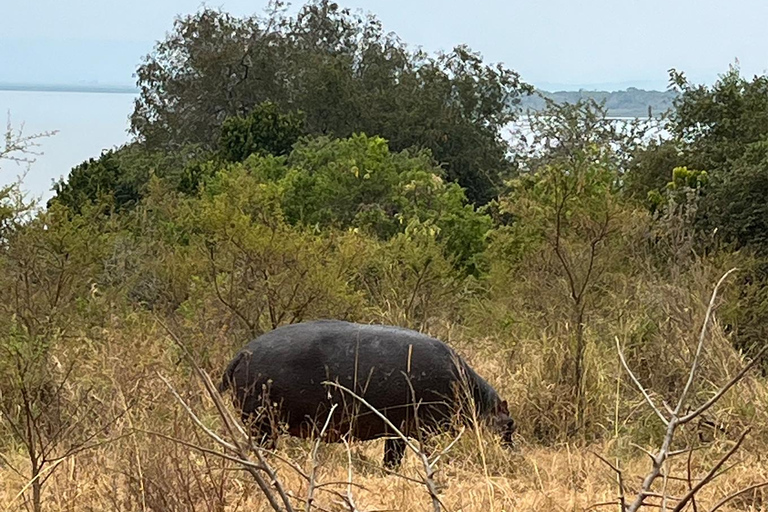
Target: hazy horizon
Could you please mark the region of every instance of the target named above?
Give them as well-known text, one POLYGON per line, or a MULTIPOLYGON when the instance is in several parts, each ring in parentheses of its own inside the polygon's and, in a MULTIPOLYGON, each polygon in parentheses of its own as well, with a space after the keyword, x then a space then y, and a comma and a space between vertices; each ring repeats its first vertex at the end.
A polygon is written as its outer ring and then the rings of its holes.
MULTIPOLYGON (((694 83, 711 83, 737 59, 744 75, 764 74, 768 65, 768 33, 763 30, 763 20, 768 19, 768 4, 752 0, 735 0, 725 9, 718 3, 681 0, 672 4, 659 0, 618 3, 601 0, 589 0, 577 4, 563 0, 505 2, 493 0, 467 8, 465 2, 454 0, 389 1, 353 0, 339 2, 343 6, 377 15, 386 30, 396 32, 407 44, 432 52, 449 49, 458 44, 466 44, 492 62, 500 62, 520 73, 524 80, 546 91, 587 89, 618 90, 634 87, 649 90, 665 90, 668 82, 667 70, 672 67, 685 72, 694 83)), ((142 58, 172 29, 174 17, 194 12, 202 6, 198 0, 138 1, 121 4, 107 4, 91 0, 75 0, 65 3, 48 0, 33 2, 14 2, 5 8, 0 24, 0 83, 57 84, 93 83, 124 86, 135 84, 133 73, 142 58)), ((229 0, 212 4, 236 15, 262 13, 267 1, 229 0)))

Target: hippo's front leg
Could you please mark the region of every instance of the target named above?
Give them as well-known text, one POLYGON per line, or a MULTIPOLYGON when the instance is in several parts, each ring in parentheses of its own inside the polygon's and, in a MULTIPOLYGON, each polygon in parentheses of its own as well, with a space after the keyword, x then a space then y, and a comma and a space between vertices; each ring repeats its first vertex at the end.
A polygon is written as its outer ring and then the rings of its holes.
POLYGON ((400 466, 406 450, 406 444, 404 440, 397 438, 385 440, 384 459, 383 465, 389 469, 395 469, 400 466))

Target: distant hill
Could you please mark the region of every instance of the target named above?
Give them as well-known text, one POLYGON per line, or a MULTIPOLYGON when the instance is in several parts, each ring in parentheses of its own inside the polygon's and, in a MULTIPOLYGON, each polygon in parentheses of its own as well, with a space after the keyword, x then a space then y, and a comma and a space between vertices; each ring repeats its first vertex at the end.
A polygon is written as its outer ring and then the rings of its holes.
MULTIPOLYGON (((579 100, 591 98, 599 102, 604 102, 610 117, 646 117, 650 114, 655 117, 660 115, 671 107, 677 93, 673 91, 662 91, 644 90, 631 87, 625 90, 609 92, 605 91, 591 91, 587 90, 550 92, 544 91, 537 91, 543 96, 559 103, 574 103, 579 100)), ((523 99, 522 104, 523 109, 537 111, 542 109, 545 105, 545 101, 540 96, 531 96, 523 99)))
MULTIPOLYGON (((604 101, 610 117, 648 117, 650 108, 651 116, 658 116, 670 108, 677 94, 673 91, 665 91, 645 90, 631 87, 625 90, 617 91, 602 91, 592 90, 564 91, 551 92, 538 90, 538 93, 559 103, 574 103, 581 99, 591 98, 600 102, 604 101)), ((69 84, 53 84, 19 83, 0 82, 0 91, 58 92, 103 93, 138 94, 138 89, 132 85, 120 85, 89 83, 69 84)), ((540 96, 530 96, 522 99, 521 105, 523 109, 537 111, 542 109, 546 103, 540 96)))

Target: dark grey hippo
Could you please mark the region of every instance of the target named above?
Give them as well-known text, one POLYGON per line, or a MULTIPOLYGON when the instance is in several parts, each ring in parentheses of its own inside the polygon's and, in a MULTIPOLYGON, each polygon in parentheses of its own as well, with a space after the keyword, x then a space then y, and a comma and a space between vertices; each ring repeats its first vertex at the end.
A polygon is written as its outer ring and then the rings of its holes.
POLYGON ((285 425, 291 435, 301 437, 316 435, 325 423, 333 404, 338 404, 326 432, 325 441, 338 443, 343 436, 363 440, 386 437, 384 463, 388 467, 398 467, 403 457, 406 445, 381 418, 343 389, 327 384, 333 382, 356 393, 384 415, 407 436, 424 440, 424 436, 450 429, 458 424, 471 424, 473 418, 479 418, 501 435, 503 443, 512 445, 515 426, 505 400, 457 354, 443 342, 412 330, 393 326, 367 325, 331 320, 321 320, 280 327, 251 341, 233 359, 225 371, 218 391, 233 389, 235 404, 256 438, 263 443, 274 443, 278 425, 285 425))

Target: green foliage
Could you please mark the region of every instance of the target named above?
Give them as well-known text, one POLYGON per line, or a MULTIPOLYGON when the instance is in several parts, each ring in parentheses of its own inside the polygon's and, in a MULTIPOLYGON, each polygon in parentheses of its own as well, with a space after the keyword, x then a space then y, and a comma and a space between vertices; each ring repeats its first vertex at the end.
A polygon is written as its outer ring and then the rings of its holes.
POLYGON ((653 212, 658 211, 668 206, 670 203, 679 204, 689 201, 687 197, 691 192, 697 196, 701 194, 709 181, 708 173, 705 171, 689 170, 686 166, 676 167, 672 170, 672 180, 668 181, 662 193, 655 189, 650 190, 647 195, 647 199, 653 212))
POLYGON ((357 132, 383 136, 397 152, 412 147, 427 148, 446 169, 448 179, 463 185, 471 202, 484 203, 491 199, 511 168, 500 129, 514 119, 521 94, 530 90, 515 73, 503 67, 485 64, 479 55, 462 46, 434 57, 410 50, 395 36, 384 32, 377 18, 359 16, 328 1, 320 0, 305 4, 294 17, 288 17, 279 8, 266 17, 238 18, 208 8, 178 20, 173 32, 159 44, 137 71, 141 94, 132 117, 132 129, 148 146, 172 148, 191 143, 213 150, 219 139, 219 132, 226 118, 245 115, 267 100, 284 109, 304 112, 308 133, 345 138, 357 132))
POLYGON ((551 105, 549 109, 533 117, 536 136, 522 167, 526 172, 510 183, 510 194, 504 198, 501 205, 517 219, 506 237, 498 237, 496 241, 511 246, 501 250, 511 254, 518 260, 512 268, 525 268, 534 259, 533 266, 544 266, 546 278, 552 287, 559 290, 566 305, 565 322, 573 326, 564 347, 561 376, 562 391, 572 397, 567 412, 560 411, 570 424, 567 428, 574 433, 586 436, 586 412, 589 399, 585 380, 586 328, 585 319, 610 260, 607 252, 623 212, 619 193, 621 156, 615 147, 623 140, 605 118, 605 110, 593 102, 581 102, 574 105, 551 105), (521 258, 521 249, 533 251, 521 258))
POLYGON ((686 166, 674 168, 672 172, 672 181, 667 184, 667 189, 674 191, 685 188, 700 189, 706 186, 709 180, 706 171, 689 170, 686 166))
POLYGON ((709 178, 706 194, 702 197, 696 219, 696 226, 707 238, 715 235, 721 240, 739 247, 749 247, 761 252, 767 251, 765 194, 768 170, 766 156, 768 144, 768 76, 755 76, 751 81, 741 77, 738 67, 732 67, 712 86, 695 86, 689 83, 681 73, 671 70, 671 80, 681 91, 671 118, 671 129, 682 149, 682 160, 690 167, 708 170, 709 178))
MULTIPOLYGON (((750 254, 768 246, 768 142, 760 132, 760 115, 749 116, 746 105, 761 107, 752 83, 682 90, 673 141, 641 145, 641 126, 616 126, 595 101, 555 105, 530 119, 533 136, 508 159, 497 129, 511 117, 520 86, 512 72, 488 65, 464 48, 433 57, 409 51, 371 19, 361 19, 326 2, 306 5, 295 17, 241 20, 208 9, 184 20, 140 70, 144 91, 132 121, 141 140, 84 163, 56 187, 57 195, 45 211, 31 211, 15 186, 0 193, 0 350, 30 349, 25 357, 76 354, 71 347, 93 347, 105 381, 123 382, 109 372, 119 363, 138 373, 166 363, 169 376, 176 370, 175 354, 153 324, 159 319, 189 333, 190 346, 210 373, 220 372, 231 352, 247 338, 288 323, 326 317, 409 326, 440 336, 476 358, 510 401, 527 438, 550 444, 582 433, 586 441, 632 432, 658 436, 631 387, 621 385, 614 343, 619 337, 640 379, 664 397, 683 386, 690 354, 690 332, 701 324, 692 314, 708 299, 714 275, 734 261, 750 263, 732 307, 720 309, 736 347, 750 351, 764 339, 767 307, 764 257, 750 254), (501 196, 477 209, 471 201, 494 196, 501 176, 508 178, 501 196), (709 244, 703 234, 715 232, 731 245, 709 244), (721 130, 734 119, 754 126, 721 130), (637 206, 649 198, 652 213, 637 206)), ((712 335, 725 357, 702 358, 702 375, 711 382, 736 372, 740 363, 723 336, 712 335)))
POLYGON ((606 229, 616 208, 620 184, 620 157, 612 145, 623 142, 621 137, 605 118, 605 110, 593 102, 580 102, 574 105, 550 105, 550 109, 535 115, 532 125, 536 133, 527 155, 523 155, 521 168, 525 171, 517 178, 510 181, 510 193, 502 202, 525 228, 528 240, 536 232, 541 239, 556 243, 571 236, 584 241, 606 229))
POLYGON ((101 262, 109 252, 113 233, 110 221, 103 218, 102 210, 97 208, 86 208, 81 215, 74 215, 62 205, 54 205, 29 221, 16 227, 7 240, 8 246, 0 259, 2 274, 0 281, 0 324, 12 318, 24 325, 30 337, 48 334, 62 328, 58 323, 74 312, 78 306, 76 299, 86 295, 99 274, 101 262), (25 283, 25 286, 14 286, 14 283, 25 283))
POLYGON ((198 289, 204 296, 194 292, 189 300, 202 299, 211 294, 238 317, 251 334, 260 333, 286 323, 298 322, 305 318, 348 316, 357 302, 355 291, 347 285, 358 261, 355 254, 345 255, 344 238, 316 236, 302 227, 293 227, 282 221, 275 187, 257 181, 244 172, 221 173, 217 194, 204 196, 190 204, 190 214, 179 219, 193 235, 192 242, 207 261, 208 272, 202 282, 210 285, 198 289))
POLYGON ((49 206, 56 203, 63 205, 77 213, 83 210, 89 204, 107 204, 116 211, 135 206, 143 197, 146 184, 152 174, 170 175, 181 166, 179 155, 147 150, 138 144, 129 144, 118 149, 106 151, 99 158, 92 158, 73 168, 68 177, 54 184, 55 196, 49 202, 49 206))
POLYGON ((445 244, 446 253, 460 266, 472 272, 477 271, 475 258, 484 248, 486 234, 491 226, 490 218, 476 211, 467 201, 460 186, 442 180, 440 169, 434 167, 427 153, 391 152, 383 138, 358 135, 348 139, 336 140, 321 138, 297 144, 285 164, 284 171, 277 170, 281 161, 271 158, 252 158, 244 164, 248 172, 268 183, 274 183, 280 195, 280 208, 287 222, 317 229, 357 229, 383 240, 403 232, 413 220, 433 226, 437 240, 445 244))
POLYGON ((459 313, 474 280, 463 273, 456 272, 453 262, 445 256, 445 247, 436 239, 438 231, 431 222, 423 223, 417 219, 411 219, 403 232, 386 241, 376 243, 375 249, 368 254, 363 266, 360 270, 357 284, 364 292, 372 314, 386 323, 424 330, 437 320, 443 318, 453 318, 459 313))
POLYGON ((262 155, 267 154, 278 156, 289 154, 294 144, 304 133, 303 124, 303 115, 294 112, 282 114, 274 103, 266 102, 259 105, 245 117, 231 117, 224 121, 218 143, 219 152, 226 161, 241 162, 254 153, 262 155))
POLYGON ((764 255, 768 254, 768 187, 768 139, 748 145, 742 156, 733 162, 728 171, 714 174, 711 185, 702 203, 706 217, 700 221, 701 228, 711 232, 717 229, 719 235, 724 241, 734 244, 738 247, 748 247, 764 255))
POLYGON ((686 164, 696 168, 707 169, 711 172, 727 172, 730 162, 740 158, 746 146, 765 139, 768 132, 768 76, 756 76, 750 82, 741 76, 738 67, 732 67, 710 87, 690 84, 681 73, 671 70, 671 81, 682 92, 674 103, 675 107, 670 118, 670 127, 675 135, 686 145, 686 164))
POLYGON ((639 200, 643 200, 648 197, 649 193, 661 194, 669 182, 671 173, 674 168, 681 166, 684 158, 678 144, 674 139, 660 142, 653 141, 646 146, 636 149, 633 153, 631 159, 623 176, 623 190, 628 196, 639 200))

